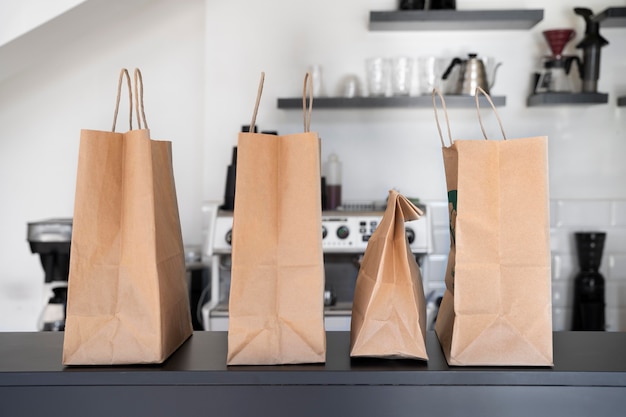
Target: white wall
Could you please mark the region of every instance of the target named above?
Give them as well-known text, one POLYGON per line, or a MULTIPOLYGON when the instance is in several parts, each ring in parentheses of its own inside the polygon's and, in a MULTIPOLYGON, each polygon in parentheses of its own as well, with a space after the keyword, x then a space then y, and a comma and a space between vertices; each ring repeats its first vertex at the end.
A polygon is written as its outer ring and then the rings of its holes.
POLYGON ((65 12, 69 9, 85 1, 86 0, 57 0, 53 1, 45 0, 23 0, 19 1, 6 1, 0 2, 0 46, 26 33, 36 27, 65 12))
MULTIPOLYGON (((626 95, 625 58, 626 29, 608 29, 601 31, 611 44, 603 49, 600 91, 611 93, 609 105, 547 108, 526 108, 526 98, 536 58, 546 52, 540 31, 555 27, 577 27, 579 40, 585 27, 572 10, 581 3, 569 0, 457 1, 459 8, 545 8, 544 21, 528 31, 417 32, 368 32, 367 27, 368 11, 395 9, 395 0, 246 1, 154 0, 113 22, 94 22, 93 30, 58 48, 54 55, 0 83, 0 190, 2 197, 0 247, 0 330, 33 330, 42 299, 43 273, 35 255, 31 255, 26 240, 26 222, 45 218, 72 215, 78 139, 80 128, 109 129, 118 70, 122 66, 143 68, 147 117, 154 136, 174 140, 174 162, 184 239, 187 244, 201 243, 201 201, 222 199, 226 171, 240 126, 250 121, 260 71, 266 71, 265 90, 257 122, 261 129, 287 133, 301 130, 301 112, 276 109, 276 98, 299 95, 305 70, 312 63, 322 65, 327 92, 333 92, 342 76, 350 72, 364 76, 363 62, 368 56, 401 54, 461 56, 469 51, 494 56, 503 62, 492 94, 507 96, 507 105, 499 110, 509 137, 549 135, 550 148, 551 190, 553 198, 626 199, 626 165, 621 161, 626 151, 626 108, 615 107, 616 94, 626 95)), ((344 200, 383 199, 390 187, 426 200, 444 200, 445 191, 439 141, 431 109, 314 111, 312 128, 323 138, 323 157, 336 151, 344 162, 344 200)), ((453 109, 449 111, 455 138, 480 137, 474 110, 453 109)), ((596 12, 624 2, 595 0, 585 2, 596 12)), ((490 136, 497 137, 496 119, 485 110, 484 116, 490 136)))
MULTIPOLYGON (((626 166, 620 162, 626 146, 624 139, 624 109, 615 108, 615 92, 626 93, 626 81, 619 80, 626 67, 623 54, 626 30, 608 29, 602 32, 611 44, 604 49, 599 90, 612 93, 610 105, 549 108, 526 108, 526 100, 532 72, 539 56, 547 52, 541 31, 553 27, 576 27, 581 38, 584 28, 583 19, 573 14, 576 1, 457 1, 459 8, 503 7, 545 8, 544 21, 529 31, 415 32, 368 32, 367 25, 369 10, 389 10, 395 7, 395 0, 294 2, 290 0, 273 0, 270 7, 267 2, 251 2, 245 8, 234 2, 209 2, 207 9, 207 141, 214 143, 207 166, 224 166, 236 141, 236 128, 250 120, 260 70, 266 72, 265 90, 258 120, 261 129, 275 129, 285 132, 301 130, 301 112, 276 109, 276 98, 300 94, 303 75, 308 65, 313 63, 322 65, 327 89, 332 92, 346 73, 364 74, 364 59, 371 56, 393 56, 398 54, 460 56, 472 51, 496 57, 503 62, 492 94, 507 96, 507 105, 500 110, 509 137, 550 135, 552 195, 561 198, 569 196, 591 198, 626 196, 626 188, 617 180, 626 174, 626 166)), ((324 159, 329 152, 338 152, 345 167, 344 199, 383 199, 389 187, 396 187, 406 194, 427 199, 444 199, 444 187, 438 137, 431 109, 314 111, 312 128, 322 136, 324 159)), ((453 133, 456 138, 482 137, 474 110, 450 111, 453 133)), ((208 180, 211 197, 220 198, 224 175, 219 170, 208 180)), ((615 2, 595 0, 586 3, 598 12, 615 2)), ((494 118, 484 113, 492 137, 498 134, 494 118)))
MULTIPOLYGON (((43 298, 43 272, 37 256, 31 254, 26 239, 26 222, 48 218, 72 216, 79 135, 82 128, 109 130, 112 120, 118 75, 121 67, 140 67, 143 71, 146 115, 153 137, 172 140, 174 144, 174 165, 183 231, 187 241, 199 242, 200 207, 203 196, 202 173, 203 167, 204 85, 205 16, 203 0, 170 1, 156 0, 141 8, 118 14, 114 19, 99 21, 93 15, 93 31, 79 34, 73 42, 57 46, 52 56, 5 80, 0 83, 0 193, 2 200, 0 211, 0 263, 3 267, 0 273, 0 330, 34 330, 43 298)), ((127 128, 127 117, 120 116, 117 129, 127 128)))

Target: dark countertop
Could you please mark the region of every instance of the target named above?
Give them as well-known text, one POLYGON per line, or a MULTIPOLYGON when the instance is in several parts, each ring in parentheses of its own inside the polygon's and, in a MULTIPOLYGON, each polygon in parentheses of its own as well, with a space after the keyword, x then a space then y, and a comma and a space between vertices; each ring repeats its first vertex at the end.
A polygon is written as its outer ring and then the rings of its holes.
POLYGON ((65 367, 61 364, 63 333, 54 332, 32 333, 0 333, 0 385, 28 385, 34 373, 38 375, 37 384, 63 385, 73 382, 83 384, 139 384, 148 382, 152 384, 214 384, 341 384, 398 384, 421 385, 458 384, 467 385, 583 385, 626 386, 626 333, 604 332, 554 332, 554 367, 448 367, 434 332, 427 332, 428 361, 412 360, 393 360, 349 357, 349 332, 327 332, 327 362, 322 364, 264 366, 226 366, 227 332, 196 331, 165 363, 158 365, 106 366, 77 366, 65 367))
MULTIPOLYGON (((327 360, 326 364, 267 366, 226 366, 227 333, 198 331, 162 365, 62 367, 61 361, 63 334, 51 332, 41 333, 0 333, 0 416, 29 415, 16 413, 18 399, 51 394, 54 398, 73 397, 89 387, 97 388, 89 402, 103 401, 102 411, 114 412, 110 400, 119 394, 114 389, 146 394, 157 404, 184 394, 187 402, 180 406, 190 415, 194 415, 189 406, 202 399, 217 405, 228 399, 246 395, 250 402, 229 402, 235 416, 245 414, 256 398, 263 399, 263 403, 289 395, 306 402, 334 387, 333 395, 345 391, 336 401, 343 410, 359 410, 360 415, 375 415, 367 403, 378 395, 393 395, 397 404, 420 402, 431 410, 444 411, 450 407, 460 407, 449 396, 468 402, 467 415, 489 415, 490 411, 476 403, 474 412, 471 406, 474 391, 486 393, 496 402, 505 405, 517 402, 538 412, 548 410, 552 413, 558 404, 571 415, 589 412, 579 400, 592 407, 601 402, 601 409, 593 408, 593 416, 610 415, 619 407, 626 410, 626 333, 592 332, 554 332, 554 367, 448 367, 434 332, 427 333, 429 361, 364 358, 353 359, 349 358, 349 332, 327 332, 327 360), (536 396, 550 398, 547 405, 536 401, 536 396), (356 394, 361 399, 357 405, 351 398, 356 394), (169 393, 162 398, 154 399, 161 392, 169 393), (10 414, 2 411, 7 406, 10 414), (58 391, 48 391, 55 386, 58 391)), ((316 406, 307 408, 312 415, 324 411, 316 406)), ((282 413, 277 401, 272 403, 274 413, 282 413)), ((76 406, 77 415, 86 409, 76 406)), ((520 415, 509 411, 506 416, 520 415)))

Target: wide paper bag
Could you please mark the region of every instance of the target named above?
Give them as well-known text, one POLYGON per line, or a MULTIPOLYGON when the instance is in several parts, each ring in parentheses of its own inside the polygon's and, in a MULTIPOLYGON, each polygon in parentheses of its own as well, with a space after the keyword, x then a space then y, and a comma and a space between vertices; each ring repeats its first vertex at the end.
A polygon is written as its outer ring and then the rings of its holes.
POLYGON ((428 359, 425 342, 426 322, 426 306, 420 271, 405 234, 405 222, 419 219, 423 212, 395 190, 390 190, 386 210, 380 223, 369 240, 358 274, 353 302, 350 338, 351 344, 350 357, 364 356, 373 357, 428 359))
MULTIPOLYGON (((148 128, 141 128, 142 119, 138 115, 139 129, 115 134, 115 120, 112 131, 81 130, 71 249, 67 312, 62 362, 66 365, 93 365, 161 363, 191 335, 192 330, 186 280, 185 264, 172 164, 171 142, 151 140, 148 128)), ((126 70, 121 70, 118 98, 123 76, 127 77, 130 91, 130 79, 126 70)), ((136 69, 135 84, 139 74, 136 69)))
MULTIPOLYGON (((229 301, 229 318, 227 363, 231 365, 248 364, 324 363, 326 348, 323 303, 324 279, 321 225, 320 144, 317 134, 309 131, 311 105, 309 100, 309 113, 305 112, 305 132, 281 136, 241 132, 238 139, 238 161, 233 222, 231 282, 229 301)), ((263 83, 262 77, 250 131, 253 131, 263 83)), ((307 83, 311 78, 305 77, 305 96, 307 83)))
MULTIPOLYGON (((549 209, 547 137, 533 137, 507 140, 502 129, 505 140, 455 140, 450 146, 446 146, 437 120, 442 146, 449 203, 451 244, 445 280, 446 288, 436 321, 435 330, 449 365, 548 366, 553 365, 549 209)), ((482 91, 493 107, 490 97, 482 91)), ((480 92, 476 91, 476 106, 480 92)), ((498 122, 502 125, 496 111, 498 122)), ((445 110, 445 103, 440 95, 445 110)))

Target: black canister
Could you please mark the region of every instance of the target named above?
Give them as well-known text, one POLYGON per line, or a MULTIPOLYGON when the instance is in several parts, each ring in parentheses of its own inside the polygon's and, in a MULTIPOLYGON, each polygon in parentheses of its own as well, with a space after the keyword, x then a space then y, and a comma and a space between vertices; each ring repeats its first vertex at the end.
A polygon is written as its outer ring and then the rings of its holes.
POLYGON ((599 271, 606 234, 602 232, 576 232, 575 236, 580 272, 575 276, 574 289, 573 330, 601 331, 605 330, 605 285, 604 278, 599 271))
POLYGON ((237 147, 233 147, 232 151, 232 155, 231 164, 228 166, 227 171, 224 198, 224 203, 220 208, 224 210, 230 211, 234 210, 235 190, 236 181, 237 159, 237 147))
MULTIPOLYGON (((235 146, 232 150, 231 164, 227 168, 227 172, 223 204, 220 208, 227 211, 233 211, 234 207, 236 184, 237 158, 237 147, 235 146)), ((259 133, 256 124, 252 132, 251 131, 251 125, 243 125, 241 128, 241 132, 245 133, 259 133)))

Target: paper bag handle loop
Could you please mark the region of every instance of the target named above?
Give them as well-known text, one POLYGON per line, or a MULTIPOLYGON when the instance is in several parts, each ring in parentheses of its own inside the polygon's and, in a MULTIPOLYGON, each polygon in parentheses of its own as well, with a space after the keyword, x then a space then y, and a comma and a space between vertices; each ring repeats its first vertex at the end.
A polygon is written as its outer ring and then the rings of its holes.
POLYGON ((435 117, 436 122, 441 142, 442 146, 446 147, 444 140, 443 135, 438 116, 436 101, 436 96, 440 96, 439 97, 441 101, 444 113, 450 145, 453 143, 451 133, 450 125, 445 100, 439 89, 435 88, 432 91, 432 98, 435 117))
POLYGON ((130 77, 127 68, 122 68, 120 72, 118 83, 117 92, 116 102, 112 127, 111 131, 115 132, 116 128, 116 124, 121 96, 121 92, 123 80, 124 76, 127 81, 128 90, 129 94, 129 104, 130 108, 129 113, 129 120, 130 130, 132 130, 132 106, 133 102, 130 77))
POLYGON ((310 130, 313 100, 313 96, 312 77, 309 71, 305 75, 303 89, 303 93, 302 97, 303 101, 303 108, 304 128, 304 132, 309 132, 310 130), (309 94, 308 113, 307 110, 307 105, 306 101, 307 95, 307 89, 309 94))
POLYGON ((484 95, 490 104, 494 112, 502 133, 504 141, 507 139, 506 136, 503 125, 496 108, 489 94, 484 91, 481 87, 476 87, 475 93, 475 97, 476 105, 480 126, 484 137, 487 141, 487 135, 485 130, 483 124, 480 111, 479 98, 479 92, 484 95))
MULTIPOLYGON (((312 79, 310 74, 308 71, 305 75, 303 89, 303 103, 304 125, 304 131, 309 133, 310 129, 313 98, 312 89, 312 79), (308 107, 308 112, 307 109, 307 91, 309 96, 308 107)), ((254 109, 249 132, 253 132, 263 89, 265 73, 261 71, 261 75, 254 109)))
POLYGON ((259 106, 264 84, 265 72, 261 72, 261 74, 258 89, 257 96, 254 109, 252 118, 249 129, 249 132, 254 132, 254 129, 259 106))
POLYGON ((134 73, 134 94, 136 114, 137 121, 139 129, 148 129, 144 108, 143 91, 143 81, 141 72, 139 68, 135 68, 134 73))

